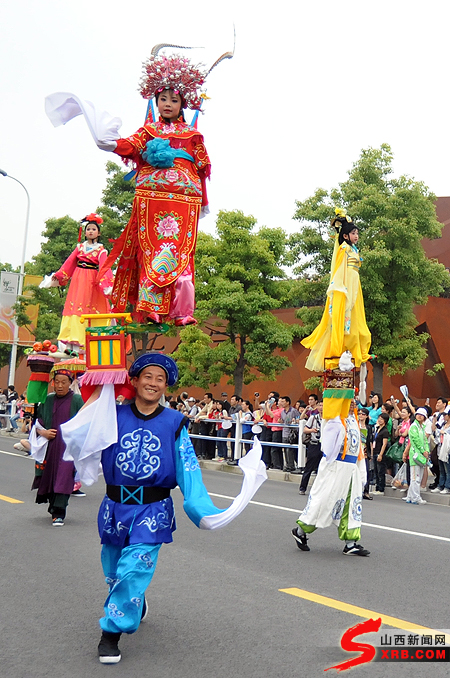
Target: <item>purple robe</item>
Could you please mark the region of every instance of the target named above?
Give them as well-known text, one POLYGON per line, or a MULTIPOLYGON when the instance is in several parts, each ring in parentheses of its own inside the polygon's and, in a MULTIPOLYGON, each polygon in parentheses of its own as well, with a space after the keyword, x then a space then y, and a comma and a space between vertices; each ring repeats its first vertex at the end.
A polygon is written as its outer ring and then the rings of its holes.
POLYGON ((53 440, 49 440, 42 475, 35 477, 33 484, 32 489, 38 489, 36 502, 40 503, 45 503, 49 494, 62 494, 69 495, 73 492, 75 470, 74 463, 70 461, 64 461, 62 459, 65 449, 65 444, 60 429, 60 425, 66 422, 70 419, 72 399, 74 394, 71 390, 67 395, 60 397, 54 396, 51 420, 51 425, 46 424, 40 416, 38 420, 41 425, 45 428, 57 429, 57 435, 53 440))

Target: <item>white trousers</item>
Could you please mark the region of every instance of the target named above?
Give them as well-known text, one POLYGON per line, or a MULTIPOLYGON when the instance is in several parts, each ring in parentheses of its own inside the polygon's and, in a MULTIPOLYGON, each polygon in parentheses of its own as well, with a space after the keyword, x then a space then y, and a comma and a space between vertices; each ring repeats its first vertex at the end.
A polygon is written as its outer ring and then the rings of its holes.
POLYGON ((420 487, 424 469, 425 467, 417 465, 411 465, 410 468, 410 483, 407 495, 407 499, 412 503, 419 503, 420 497, 420 487))

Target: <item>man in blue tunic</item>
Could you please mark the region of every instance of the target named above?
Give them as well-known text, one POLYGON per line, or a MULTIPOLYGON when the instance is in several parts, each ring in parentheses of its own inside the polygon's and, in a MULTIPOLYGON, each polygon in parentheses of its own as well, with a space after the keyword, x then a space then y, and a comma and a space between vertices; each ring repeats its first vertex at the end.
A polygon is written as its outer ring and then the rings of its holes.
MULTIPOLYGON (((184 509, 191 520, 199 527, 211 529, 225 525, 242 510, 266 477, 264 464, 254 455, 252 479, 229 508, 224 511, 214 506, 203 483, 200 469, 195 452, 187 432, 188 418, 177 411, 161 406, 160 401, 167 387, 175 384, 179 375, 176 364, 169 356, 158 353, 148 353, 138 358, 129 370, 130 381, 136 390, 135 401, 128 405, 116 406, 111 385, 111 397, 117 420, 117 441, 102 450, 101 459, 106 486, 106 494, 98 513, 98 526, 102 544, 102 564, 106 580, 110 590, 104 606, 104 615, 100 620, 102 634, 98 649, 100 663, 118 663, 122 657, 118 646, 121 633, 135 633, 147 611, 145 592, 153 577, 161 544, 172 542, 172 532, 176 529, 173 505, 170 491, 178 485, 184 496, 184 509)), ((98 457, 90 452, 92 459, 91 468, 87 470, 86 456, 80 455, 71 437, 89 438, 89 431, 84 433, 83 413, 86 420, 89 405, 100 403, 105 394, 98 389, 85 405, 85 409, 64 433, 68 449, 84 481, 88 484, 94 481, 98 470, 98 457), (93 474, 92 465, 97 467, 93 474)), ((114 413, 104 411, 101 418, 112 426, 114 413)), ((245 475, 252 462, 248 454, 241 463, 245 475)))

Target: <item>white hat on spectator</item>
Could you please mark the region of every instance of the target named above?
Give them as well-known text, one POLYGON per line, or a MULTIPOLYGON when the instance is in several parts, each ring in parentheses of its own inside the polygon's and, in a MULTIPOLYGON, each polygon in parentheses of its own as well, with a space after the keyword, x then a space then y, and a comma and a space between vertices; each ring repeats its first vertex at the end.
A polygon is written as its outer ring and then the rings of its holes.
POLYGON ((190 397, 186 400, 189 402, 195 402, 195 398, 194 397, 190 397))
POLYGON ((418 415, 418 414, 423 416, 426 418, 428 418, 428 414, 427 410, 423 407, 419 407, 416 411, 416 413, 414 414, 418 415))

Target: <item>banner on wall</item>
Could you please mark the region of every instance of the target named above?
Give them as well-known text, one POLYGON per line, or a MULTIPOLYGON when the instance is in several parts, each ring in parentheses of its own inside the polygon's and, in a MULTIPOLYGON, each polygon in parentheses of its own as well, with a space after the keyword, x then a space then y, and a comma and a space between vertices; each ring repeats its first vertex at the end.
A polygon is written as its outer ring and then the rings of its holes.
MULTIPOLYGON (((16 325, 15 320, 15 313, 13 307, 17 300, 19 283, 19 274, 5 271, 1 271, 0 276, 0 343, 12 343, 14 339, 14 334, 16 325)), ((31 321, 29 327, 19 327, 19 345, 31 345, 34 341, 34 336, 33 331, 37 324, 39 309, 39 305, 28 305, 25 310, 31 321)), ((32 293, 26 290, 27 285, 39 285, 43 276, 25 275, 24 282, 24 291, 23 295, 31 297, 32 293)))
POLYGON ((13 342, 16 323, 14 319, 14 311, 13 307, 17 299, 19 280, 19 274, 5 271, 1 271, 0 276, 0 342, 9 343, 13 342))

